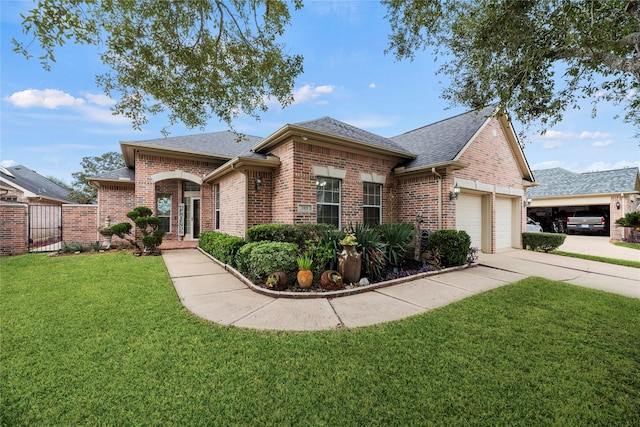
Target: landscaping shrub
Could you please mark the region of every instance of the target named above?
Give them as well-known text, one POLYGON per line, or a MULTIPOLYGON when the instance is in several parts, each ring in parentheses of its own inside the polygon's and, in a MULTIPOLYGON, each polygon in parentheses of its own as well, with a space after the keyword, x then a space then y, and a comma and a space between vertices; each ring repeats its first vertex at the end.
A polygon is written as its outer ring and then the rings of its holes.
POLYGON ((82 253, 91 251, 91 244, 87 243, 79 242, 64 242, 63 240, 60 252, 66 254, 74 253, 78 252, 82 253))
POLYGON ((153 212, 150 208, 143 206, 138 206, 126 214, 129 219, 133 221, 138 232, 132 232, 133 224, 124 222, 116 224, 109 229, 112 233, 121 239, 125 239, 135 247, 138 254, 148 253, 151 254, 159 254, 157 249, 162 243, 163 238, 165 234, 164 230, 159 229, 160 219, 153 216, 153 212), (138 235, 142 235, 142 239, 138 239, 138 235))
POLYGON ((247 232, 247 242, 264 241, 283 242, 294 243, 303 248, 308 240, 314 241, 335 230, 335 227, 329 224, 304 223, 306 224, 262 224, 251 227, 247 232))
POLYGON ((245 244, 239 248, 235 255, 235 260, 234 264, 235 268, 239 271, 244 275, 248 275, 250 257, 251 253, 255 247, 264 242, 251 242, 245 244))
POLYGON ((460 266, 467 263, 471 241, 470 236, 463 230, 438 230, 430 235, 427 244, 427 249, 438 254, 441 266, 445 268, 447 267, 460 266))
POLYGON ((297 270, 297 259, 299 246, 293 243, 277 242, 260 242, 251 250, 248 261, 248 269, 247 273, 250 279, 257 281, 264 280, 271 273, 278 271, 282 271, 292 276, 297 270))
POLYGON ((245 243, 244 239, 239 237, 217 232, 204 232, 200 234, 198 246, 221 262, 235 267, 235 257, 237 252, 245 243))
POLYGON ((552 233, 523 232, 522 235, 524 248, 534 251, 540 251, 549 252, 556 249, 563 244, 566 237, 566 234, 552 233))
POLYGON ((354 227, 350 225, 345 228, 343 236, 347 234, 355 234, 357 241, 357 250, 362 252, 362 276, 375 280, 380 279, 387 262, 385 255, 386 245, 383 241, 380 233, 374 228, 366 224, 358 223, 354 227))
POLYGON ((385 248, 385 257, 390 266, 399 267, 406 261, 406 253, 413 237, 414 231, 413 223, 388 223, 386 224, 381 224, 376 227, 381 234, 381 238, 386 245, 385 248))

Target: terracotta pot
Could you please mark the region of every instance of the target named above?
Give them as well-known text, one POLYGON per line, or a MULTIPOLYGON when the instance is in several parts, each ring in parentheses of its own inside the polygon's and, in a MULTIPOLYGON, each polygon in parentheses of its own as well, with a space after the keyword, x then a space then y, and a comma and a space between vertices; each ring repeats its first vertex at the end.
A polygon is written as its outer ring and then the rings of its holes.
POLYGON ((344 284, 342 278, 338 272, 334 270, 327 270, 322 273, 320 280, 321 287, 326 290, 338 290, 344 288, 344 284))
POLYGON ((297 274, 297 279, 298 283, 301 288, 306 289, 310 288, 313 282, 313 274, 311 270, 299 270, 297 274))
POLYGON ((339 255, 338 262, 338 270, 345 283, 355 283, 360 280, 361 266, 362 262, 361 253, 357 252, 355 245, 344 245, 343 250, 339 255))
POLYGON ((273 284, 269 286, 275 290, 283 290, 287 288, 288 282, 288 276, 283 271, 277 271, 279 272, 274 272, 268 275, 267 282, 273 284))

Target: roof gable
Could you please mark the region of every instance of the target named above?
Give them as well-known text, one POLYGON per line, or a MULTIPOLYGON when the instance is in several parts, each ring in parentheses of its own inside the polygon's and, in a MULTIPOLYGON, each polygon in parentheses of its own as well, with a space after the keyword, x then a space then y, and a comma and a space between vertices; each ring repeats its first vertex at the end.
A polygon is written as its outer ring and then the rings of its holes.
POLYGON ((456 160, 461 152, 481 128, 494 113, 497 107, 493 104, 478 111, 472 111, 449 118, 440 121, 391 138, 398 144, 416 155, 416 158, 405 165, 407 169, 420 167, 448 162, 456 160))
POLYGON ((68 203, 73 203, 68 197, 71 191, 53 182, 34 171, 22 165, 15 166, 7 167, 5 171, 10 173, 8 174, 4 171, 0 172, 2 180, 11 185, 22 190, 26 197, 42 197, 68 203))
POLYGON ((405 152, 409 155, 413 155, 407 149, 398 144, 392 139, 381 136, 367 131, 344 122, 326 116, 315 120, 294 123, 294 127, 308 129, 319 132, 366 143, 366 144, 388 149, 395 151, 405 152))
POLYGON ((527 194, 531 197, 545 197, 579 195, 596 194, 610 194, 636 192, 640 191, 640 180, 639 167, 603 171, 576 173, 560 168, 543 169, 535 171, 536 179, 540 183, 539 187, 529 189, 527 194))

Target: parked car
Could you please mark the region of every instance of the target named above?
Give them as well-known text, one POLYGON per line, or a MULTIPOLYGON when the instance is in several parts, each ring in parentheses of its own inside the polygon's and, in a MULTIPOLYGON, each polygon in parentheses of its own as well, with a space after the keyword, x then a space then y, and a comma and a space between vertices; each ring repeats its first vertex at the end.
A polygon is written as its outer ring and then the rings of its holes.
POLYGON ((574 215, 567 218, 567 228, 569 234, 575 233, 586 232, 595 233, 593 232, 603 233, 608 231, 608 223, 606 214, 600 212, 590 211, 577 211, 574 215))
POLYGON ((543 231, 542 227, 539 222, 534 221, 532 218, 528 217, 527 216, 526 232, 541 232, 543 231))

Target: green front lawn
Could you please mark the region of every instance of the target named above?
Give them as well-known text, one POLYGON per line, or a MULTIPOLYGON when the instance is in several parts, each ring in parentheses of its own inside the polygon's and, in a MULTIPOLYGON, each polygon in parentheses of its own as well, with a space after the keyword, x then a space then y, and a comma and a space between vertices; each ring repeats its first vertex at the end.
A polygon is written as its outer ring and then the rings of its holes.
POLYGON ((570 257, 595 261, 611 264, 636 268, 640 268, 640 262, 622 259, 614 258, 603 257, 592 255, 575 253, 555 250, 550 253, 557 255, 560 255, 570 257))
POLYGON ((263 332, 220 326, 193 317, 179 302, 160 257, 135 258, 126 252, 51 258, 39 255, 0 258, 1 358, 0 392, 2 425, 328 425, 332 426, 393 425, 640 425, 640 301, 533 277, 422 315, 374 327, 307 333, 263 332))

